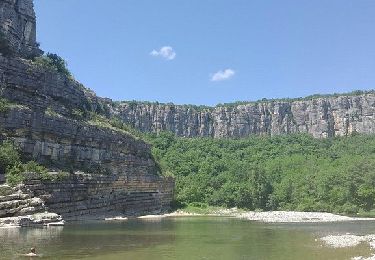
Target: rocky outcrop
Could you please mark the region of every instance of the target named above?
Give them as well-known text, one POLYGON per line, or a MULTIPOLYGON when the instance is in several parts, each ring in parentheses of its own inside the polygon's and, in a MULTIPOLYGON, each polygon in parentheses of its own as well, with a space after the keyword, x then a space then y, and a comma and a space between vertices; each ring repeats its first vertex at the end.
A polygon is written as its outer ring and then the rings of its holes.
POLYGON ((86 117, 75 119, 73 111, 98 112, 104 114, 110 109, 106 100, 98 98, 92 93, 83 88, 79 83, 58 74, 36 66, 31 62, 17 58, 6 58, 0 56, 0 74, 1 96, 14 103, 5 111, 0 112, 0 139, 12 139, 21 150, 24 158, 28 160, 34 160, 57 171, 65 171, 70 173, 67 178, 56 181, 26 180, 25 189, 35 198, 40 198, 48 210, 62 215, 65 219, 100 218, 117 215, 135 215, 161 212, 167 210, 173 198, 174 180, 162 177, 155 162, 152 157, 149 144, 121 130, 107 127, 88 122, 86 117), (75 174, 78 170, 87 174, 75 174))
MULTIPOLYGON (((33 31, 25 39, 16 37, 18 16, 29 10, 26 21, 32 21, 35 27, 35 18, 32 9, 32 1, 20 0, 18 1, 0 1, 3 12, 16 11, 8 16, 11 26, 7 26, 5 16, 0 17, 0 25, 8 29, 7 36, 17 49, 16 56, 0 56, 0 97, 10 102, 5 110, 0 110, 0 140, 12 140, 20 149, 23 159, 36 161, 46 166, 52 171, 65 171, 65 178, 56 180, 27 179, 21 191, 12 195, 8 194, 1 198, 0 211, 0 218, 7 217, 4 224, 30 225, 34 223, 50 224, 47 219, 40 220, 40 215, 46 210, 61 215, 66 219, 100 218, 117 215, 136 215, 162 212, 168 209, 173 198, 174 180, 162 176, 151 154, 150 145, 122 130, 107 126, 95 121, 89 121, 88 114, 93 113, 109 116, 111 108, 109 100, 100 98, 76 81, 24 58, 32 53, 33 31)), ((0 182, 5 179, 0 172, 0 182)))
POLYGON ((95 219, 101 219, 123 215, 130 216, 136 216, 144 214, 157 214, 165 211, 169 209, 173 194, 174 183, 172 179, 163 179, 156 175, 138 173, 129 175, 121 174, 113 175, 115 174, 105 175, 76 173, 70 175, 65 179, 52 182, 51 181, 31 180, 26 183, 25 188, 33 193, 34 196, 42 198, 45 202, 46 206, 50 212, 56 212, 62 216, 66 220, 95 219))
POLYGON ((7 185, 0 185, 0 227, 19 226, 23 227, 36 226, 49 226, 64 225, 64 222, 61 216, 55 213, 48 213, 44 203, 42 199, 34 196, 35 194, 28 190, 22 185, 15 187, 11 187, 7 185))
POLYGON ((190 137, 213 137, 217 138, 234 137, 245 137, 253 135, 270 136, 295 133, 307 133, 318 138, 349 135, 353 133, 375 134, 375 93, 357 95, 345 95, 333 97, 326 97, 297 101, 274 101, 254 102, 246 104, 232 105, 222 105, 214 107, 205 107, 201 108, 193 106, 166 104, 123 102, 115 105, 112 113, 130 125, 144 132, 151 132, 170 131, 179 136, 190 137))
POLYGON ((36 20, 34 11, 33 6, 33 0, 0 0, 0 32, 5 36, 8 41, 9 47, 17 56, 21 56, 26 58, 36 56, 40 54, 41 52, 38 47, 36 40, 36 20))
POLYGON ((11 187, 7 185, 0 185, 0 218, 6 217, 28 215, 43 212, 46 210, 43 201, 39 198, 34 196, 29 192, 25 192, 19 187, 11 187))

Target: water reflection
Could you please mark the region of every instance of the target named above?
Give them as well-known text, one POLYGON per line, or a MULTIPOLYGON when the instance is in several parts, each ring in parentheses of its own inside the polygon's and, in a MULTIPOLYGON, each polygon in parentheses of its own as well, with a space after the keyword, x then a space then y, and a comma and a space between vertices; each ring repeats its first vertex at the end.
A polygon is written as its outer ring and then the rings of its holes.
POLYGON ((375 232, 375 225, 370 222, 358 223, 290 224, 265 224, 229 218, 202 217, 182 217, 169 219, 130 220, 123 222, 97 223, 78 223, 62 227, 40 228, 0 229, 0 259, 17 259, 19 253, 24 253, 35 246, 39 252, 43 254, 45 259, 130 259, 134 260, 155 259, 259 259, 348 259, 354 256, 363 255, 370 255, 370 249, 364 245, 354 248, 349 248, 337 250, 325 247, 317 238, 329 234, 344 234, 348 232, 359 234, 375 232))

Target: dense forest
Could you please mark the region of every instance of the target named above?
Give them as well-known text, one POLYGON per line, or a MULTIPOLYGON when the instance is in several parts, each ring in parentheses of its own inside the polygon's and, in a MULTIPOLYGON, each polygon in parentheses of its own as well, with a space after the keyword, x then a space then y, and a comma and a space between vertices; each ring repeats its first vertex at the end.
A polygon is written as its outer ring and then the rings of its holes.
POLYGON ((208 205, 228 207, 237 207, 254 210, 279 210, 324 211, 342 213, 356 213, 362 211, 369 211, 373 209, 375 197, 375 136, 356 135, 349 137, 326 139, 315 139, 307 135, 293 135, 270 137, 253 137, 245 139, 179 138, 169 133, 163 133, 157 136, 151 135, 147 137, 148 141, 153 144, 153 153, 164 174, 176 176, 176 202, 179 207, 191 204, 198 205, 208 205))

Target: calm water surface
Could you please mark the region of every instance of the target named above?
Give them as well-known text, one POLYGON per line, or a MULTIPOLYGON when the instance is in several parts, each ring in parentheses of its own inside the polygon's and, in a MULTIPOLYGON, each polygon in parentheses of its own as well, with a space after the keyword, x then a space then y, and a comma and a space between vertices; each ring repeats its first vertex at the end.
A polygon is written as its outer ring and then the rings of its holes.
POLYGON ((131 220, 119 223, 80 223, 70 224, 64 227, 42 228, 0 229, 0 259, 23 259, 19 254, 27 253, 30 247, 36 247, 38 252, 44 255, 41 259, 129 259, 134 260, 153 259, 206 259, 301 259, 350 259, 355 256, 371 256, 371 251, 368 245, 361 245, 357 247, 340 249, 334 249, 324 246, 318 238, 330 234, 343 234, 347 233, 360 234, 375 234, 375 222, 367 222, 333 223, 309 224, 265 224, 230 218, 216 217, 181 217, 156 220, 131 220))

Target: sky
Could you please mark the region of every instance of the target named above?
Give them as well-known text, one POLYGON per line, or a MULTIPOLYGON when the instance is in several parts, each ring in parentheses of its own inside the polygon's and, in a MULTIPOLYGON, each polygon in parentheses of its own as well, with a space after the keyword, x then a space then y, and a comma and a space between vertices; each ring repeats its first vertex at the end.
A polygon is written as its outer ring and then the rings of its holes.
POLYGON ((248 101, 266 98, 300 97, 318 93, 348 92, 359 89, 375 89, 375 0, 369 0, 161 0, 34 0, 37 19, 37 37, 43 51, 56 53, 65 59, 75 78, 101 96, 117 100, 131 100, 169 102, 180 104, 212 105, 237 101, 248 101))

